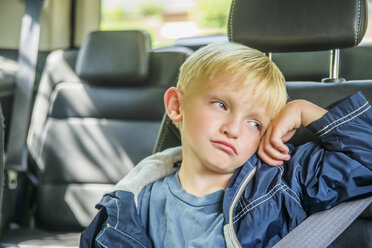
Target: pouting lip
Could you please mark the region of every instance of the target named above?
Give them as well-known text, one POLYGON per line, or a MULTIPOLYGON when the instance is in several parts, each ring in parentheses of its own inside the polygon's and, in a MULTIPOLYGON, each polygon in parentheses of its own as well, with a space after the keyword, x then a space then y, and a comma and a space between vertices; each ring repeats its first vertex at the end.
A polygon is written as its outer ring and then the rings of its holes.
POLYGON ((234 155, 237 155, 237 151, 235 147, 230 143, 225 141, 217 140, 211 140, 212 143, 218 146, 228 152, 234 155))

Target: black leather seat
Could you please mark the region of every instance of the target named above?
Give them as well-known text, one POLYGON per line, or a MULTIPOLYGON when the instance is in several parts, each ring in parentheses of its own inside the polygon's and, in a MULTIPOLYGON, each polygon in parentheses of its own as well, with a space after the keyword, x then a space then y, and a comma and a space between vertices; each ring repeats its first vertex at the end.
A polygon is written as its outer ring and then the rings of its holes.
POLYGON ((28 143, 29 150, 35 160, 40 172, 36 221, 39 226, 51 229, 73 229, 80 230, 88 224, 95 213, 94 204, 139 161, 144 157, 151 154, 164 110, 162 101, 165 90, 176 82, 179 67, 188 55, 184 52, 151 52, 149 35, 142 31, 100 31, 89 34, 78 53, 58 51, 50 56, 36 101, 31 122, 28 143))

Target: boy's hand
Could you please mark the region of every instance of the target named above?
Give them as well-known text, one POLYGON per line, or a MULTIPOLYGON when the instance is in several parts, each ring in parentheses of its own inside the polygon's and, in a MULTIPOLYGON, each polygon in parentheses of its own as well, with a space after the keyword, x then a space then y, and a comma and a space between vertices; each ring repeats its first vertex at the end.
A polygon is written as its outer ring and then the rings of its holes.
POLYGON ((297 128, 301 126, 306 126, 312 122, 322 117, 327 111, 324 109, 314 104, 304 100, 297 100, 288 103, 274 119, 270 123, 263 137, 259 146, 258 153, 262 160, 271 166, 282 165, 284 160, 290 160, 289 149, 285 144, 295 133, 297 128))

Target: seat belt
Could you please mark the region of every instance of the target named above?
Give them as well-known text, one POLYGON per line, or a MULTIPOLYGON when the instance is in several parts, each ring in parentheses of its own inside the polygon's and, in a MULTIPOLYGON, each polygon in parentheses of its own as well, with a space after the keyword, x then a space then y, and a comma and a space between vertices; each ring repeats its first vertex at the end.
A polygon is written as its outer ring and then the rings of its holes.
POLYGON ((281 240, 277 244, 272 247, 275 248, 287 248, 291 247, 312 248, 325 248, 329 246, 372 202, 372 196, 367 198, 342 203, 328 210, 316 213, 310 216, 304 221, 290 232, 281 240))
MULTIPOLYGON (((34 83, 36 74, 36 69, 38 53, 40 30, 39 22, 42 4, 42 0, 26 0, 26 4, 25 13, 22 20, 20 39, 20 43, 18 53, 18 62, 19 68, 16 75, 16 86, 14 96, 8 143, 7 146, 7 152, 5 156, 5 173, 6 183, 4 189, 4 199, 8 199, 5 205, 0 202, 3 206, 2 210, 4 214, 0 217, 10 219, 14 210, 18 205, 23 205, 19 202, 21 196, 17 186, 19 183, 19 173, 28 173, 27 160, 26 138, 30 119, 30 115, 32 104, 34 83)), ((28 175, 34 185, 36 182, 34 177, 28 175)))

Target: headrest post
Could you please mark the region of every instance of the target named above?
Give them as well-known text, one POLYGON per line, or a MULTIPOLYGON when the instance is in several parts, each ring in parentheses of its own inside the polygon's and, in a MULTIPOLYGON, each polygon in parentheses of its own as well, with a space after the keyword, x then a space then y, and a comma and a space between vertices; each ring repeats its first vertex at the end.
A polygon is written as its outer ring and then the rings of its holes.
POLYGON ((340 55, 340 49, 331 49, 330 52, 330 63, 329 78, 322 79, 322 82, 345 82, 345 79, 341 78, 339 78, 339 73, 340 55))
POLYGON ((272 53, 270 52, 267 54, 270 60, 272 61, 272 53))
POLYGON ((340 49, 334 49, 330 50, 330 69, 329 78, 333 79, 337 79, 339 76, 339 65, 340 53, 340 49))

